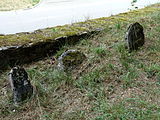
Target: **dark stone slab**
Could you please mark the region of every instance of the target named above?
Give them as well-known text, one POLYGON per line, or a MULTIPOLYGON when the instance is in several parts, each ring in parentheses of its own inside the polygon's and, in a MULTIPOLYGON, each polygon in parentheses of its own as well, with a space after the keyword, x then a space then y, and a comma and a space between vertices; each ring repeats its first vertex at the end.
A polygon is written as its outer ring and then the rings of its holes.
POLYGON ((125 39, 127 43, 127 45, 129 52, 132 52, 134 50, 138 50, 138 48, 143 46, 145 42, 145 38, 143 30, 143 26, 141 25, 137 22, 132 24, 128 27, 128 28, 125 38, 125 39))
POLYGON ((82 39, 89 37, 92 35, 97 34, 103 30, 95 30, 93 31, 87 32, 83 32, 83 33, 70 36, 58 37, 60 38, 53 39, 49 39, 44 42, 40 42, 33 44, 24 45, 20 46, 14 46, 0 47, 0 72, 1 72, 7 69, 8 65, 10 67, 15 67, 13 66, 20 65, 30 63, 33 61, 37 61, 54 54, 64 45, 67 43, 68 44, 72 44, 72 45, 77 43, 78 42, 82 39))
POLYGON ((9 79, 11 87, 13 94, 13 100, 15 104, 21 103, 22 102, 28 99, 32 96, 33 92, 33 87, 28 79, 28 75, 24 68, 18 67, 14 67, 14 69, 13 67, 9 73, 9 79))

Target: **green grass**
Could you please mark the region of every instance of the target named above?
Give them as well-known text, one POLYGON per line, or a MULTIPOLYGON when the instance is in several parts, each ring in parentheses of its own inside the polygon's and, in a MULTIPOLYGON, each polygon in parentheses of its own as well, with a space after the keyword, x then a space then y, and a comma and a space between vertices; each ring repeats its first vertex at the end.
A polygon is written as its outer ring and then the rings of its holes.
MULTIPOLYGON (((143 13, 142 15, 136 12, 125 13, 128 19, 124 21, 119 20, 121 15, 111 18, 120 22, 113 23, 106 27, 104 31, 97 35, 93 36, 88 39, 83 39, 76 46, 67 45, 62 48, 58 53, 50 58, 49 57, 44 60, 24 66, 29 74, 29 78, 34 86, 34 96, 20 107, 14 106, 11 97, 11 91, 8 84, 7 71, 1 74, 0 79, 1 79, 0 88, 0 118, 5 120, 14 119, 53 120, 159 120, 160 118, 160 75, 160 47, 159 28, 160 12, 157 10, 151 13, 143 13), (146 43, 140 50, 129 53, 125 47, 124 35, 128 25, 133 22, 140 22, 144 27, 146 39, 146 43), (80 66, 69 73, 60 72, 57 68, 57 59, 62 53, 69 49, 76 49, 83 52, 88 57, 80 66), (130 16, 135 16, 131 18, 130 16)), ((51 31, 58 32, 58 28, 51 31)))
MULTIPOLYGON (((121 14, 109 17, 105 17, 97 19, 90 20, 86 20, 85 22, 72 23, 74 24, 68 25, 60 26, 49 28, 38 30, 35 31, 30 33, 22 33, 7 35, 0 35, 0 44, 1 46, 20 45, 27 45, 28 43, 32 44, 31 43, 35 44, 39 42, 48 41, 53 40, 58 37, 68 36, 78 34, 82 34, 80 33, 92 31, 98 28, 99 29, 104 29, 108 30, 112 29, 116 29, 118 33, 122 31, 123 27, 127 24, 131 22, 137 21, 140 17, 143 18, 143 16, 148 15, 146 14, 151 14, 155 11, 159 10, 160 8, 159 9, 158 5, 153 5, 140 10, 131 11, 127 13, 121 13, 121 14), (132 19, 133 18, 135 19, 132 19)), ((143 22, 143 20, 140 21, 143 22)), ((121 32, 120 34, 122 34, 121 32)))

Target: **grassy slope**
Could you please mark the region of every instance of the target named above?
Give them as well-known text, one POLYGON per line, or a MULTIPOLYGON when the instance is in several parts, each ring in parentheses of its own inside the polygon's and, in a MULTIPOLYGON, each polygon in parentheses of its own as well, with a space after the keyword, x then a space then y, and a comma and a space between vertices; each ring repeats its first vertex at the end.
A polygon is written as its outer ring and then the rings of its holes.
POLYGON ((38 0, 0 0, 0 11, 6 11, 15 10, 29 8, 38 3, 40 1, 38 0))
POLYGON ((44 120, 85 120, 122 120, 156 120, 160 119, 160 66, 160 39, 159 35, 160 29, 160 12, 158 11, 159 5, 152 6, 154 11, 150 12, 146 12, 147 10, 139 12, 126 13, 128 19, 122 20, 121 15, 123 16, 126 14, 121 14, 112 18, 115 22, 107 26, 104 32, 89 39, 85 39, 75 46, 64 46, 54 57, 25 66, 29 74, 32 83, 35 87, 35 96, 21 107, 12 106, 11 93, 6 76, 7 76, 7 72, 2 74, 0 77, 1 81, 0 86, 1 86, 0 105, 0 116, 2 120, 19 119, 28 120, 26 119, 37 120, 41 119, 44 120), (59 72, 56 68, 57 63, 56 59, 61 53, 68 49, 77 49, 85 53, 88 59, 78 68, 68 75, 59 72), (129 23, 139 21, 144 27, 146 39, 145 45, 138 51, 130 54, 124 47, 124 36, 127 27, 129 23))
POLYGON ((151 6, 153 7, 147 7, 144 9, 139 10, 135 11, 132 11, 128 13, 124 13, 114 16, 101 18, 99 19, 87 20, 89 21, 83 22, 75 23, 71 25, 58 26, 56 27, 43 29, 28 33, 22 33, 10 35, 0 35, 0 46, 8 46, 13 45, 11 46, 18 45, 27 45, 29 42, 30 44, 32 43, 34 44, 38 42, 53 40, 58 37, 67 36, 73 35, 81 33, 88 31, 91 31, 96 29, 111 28, 114 26, 112 25, 117 25, 117 28, 120 22, 126 23, 130 23, 135 21, 146 14, 152 13, 157 10, 160 10, 160 8, 156 6, 151 6))

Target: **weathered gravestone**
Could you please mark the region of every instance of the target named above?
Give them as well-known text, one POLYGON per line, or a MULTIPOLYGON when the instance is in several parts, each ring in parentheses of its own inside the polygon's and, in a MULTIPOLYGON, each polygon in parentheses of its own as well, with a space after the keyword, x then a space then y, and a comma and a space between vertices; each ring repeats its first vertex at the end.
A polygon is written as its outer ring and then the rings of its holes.
POLYGON ((67 72, 68 70, 68 72, 73 69, 77 67, 79 65, 85 60, 86 56, 82 53, 80 51, 74 50, 69 50, 65 52, 58 58, 58 68, 63 71, 67 72))
POLYGON ((17 104, 24 101, 25 100, 29 99, 32 96, 33 92, 33 87, 28 79, 28 75, 24 68, 18 67, 14 67, 14 69, 13 67, 9 73, 9 79, 11 87, 13 94, 13 100, 15 104, 17 104))
POLYGON ((129 52, 132 52, 134 50, 138 50, 139 47, 143 46, 145 42, 145 38, 143 30, 143 26, 141 25, 137 22, 132 24, 128 27, 128 29, 126 33, 125 39, 127 43, 127 45, 129 52))

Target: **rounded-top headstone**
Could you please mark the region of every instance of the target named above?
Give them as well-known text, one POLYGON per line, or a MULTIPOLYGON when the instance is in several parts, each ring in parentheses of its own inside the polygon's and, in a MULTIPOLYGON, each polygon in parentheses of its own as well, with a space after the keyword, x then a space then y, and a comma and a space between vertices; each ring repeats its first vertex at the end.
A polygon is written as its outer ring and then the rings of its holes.
POLYGON ((75 50, 69 50, 65 52, 58 58, 58 68, 63 71, 67 71, 71 70, 75 68, 79 65, 84 61, 86 57, 82 52, 75 50))
POLYGON ((13 100, 15 104, 17 104, 24 101, 25 100, 31 97, 33 93, 33 87, 30 82, 28 78, 28 75, 24 68, 20 67, 14 67, 14 69, 13 67, 9 73, 9 79, 11 87, 13 94, 13 100))
POLYGON ((127 46, 129 50, 129 52, 132 52, 134 50, 138 50, 138 48, 143 46, 145 42, 145 38, 143 30, 143 26, 141 25, 137 22, 132 24, 128 27, 126 34, 125 39, 127 43, 127 46))

